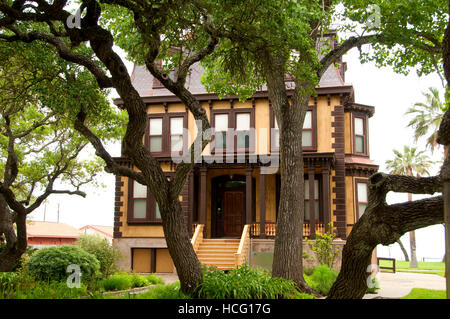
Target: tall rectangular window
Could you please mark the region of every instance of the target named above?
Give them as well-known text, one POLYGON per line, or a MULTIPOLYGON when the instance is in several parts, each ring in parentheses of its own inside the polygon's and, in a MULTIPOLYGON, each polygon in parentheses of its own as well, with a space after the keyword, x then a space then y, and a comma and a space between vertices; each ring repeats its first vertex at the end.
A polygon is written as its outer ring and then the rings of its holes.
POLYGON ((132 200, 133 204, 133 208, 132 212, 133 212, 132 218, 135 219, 143 219, 147 218, 147 187, 135 181, 133 181, 133 195, 132 200))
MULTIPOLYGON (((305 179, 304 183, 305 197, 304 207, 305 209, 305 221, 310 221, 311 219, 310 205, 309 188, 309 180, 305 179)), ((320 218, 320 212, 319 191, 319 182, 318 180, 314 180, 314 199, 313 197, 315 211, 314 212, 315 220, 319 220, 320 218)))
POLYGON ((356 182, 357 202, 357 207, 358 219, 363 215, 368 205, 368 185, 366 181, 362 182, 356 182))
POLYGON ((302 134, 302 146, 305 147, 313 147, 313 126, 312 115, 312 111, 307 111, 305 117, 302 134))
POLYGON ((150 151, 155 153, 162 152, 163 148, 163 118, 151 118, 149 121, 149 137, 150 151))
POLYGON ((237 150, 248 150, 250 146, 250 132, 251 118, 250 113, 237 113, 236 116, 236 146, 237 150))
POLYGON ((354 119, 354 152, 357 153, 365 154, 367 153, 366 148, 366 137, 365 120, 364 118, 356 117, 354 119))
POLYGON ((154 197, 150 192, 147 187, 141 184, 136 181, 129 179, 129 189, 127 218, 127 222, 132 224, 133 223, 141 224, 144 223, 161 223, 161 216, 159 206, 154 197))
POLYGON ((184 118, 182 117, 171 117, 170 120, 170 148, 171 152, 181 152, 183 149, 183 136, 184 118))
POLYGON ((214 119, 215 125, 214 123, 215 135, 215 149, 226 149, 227 145, 227 133, 229 125, 228 120, 229 122, 229 118, 228 114, 215 114, 214 119))

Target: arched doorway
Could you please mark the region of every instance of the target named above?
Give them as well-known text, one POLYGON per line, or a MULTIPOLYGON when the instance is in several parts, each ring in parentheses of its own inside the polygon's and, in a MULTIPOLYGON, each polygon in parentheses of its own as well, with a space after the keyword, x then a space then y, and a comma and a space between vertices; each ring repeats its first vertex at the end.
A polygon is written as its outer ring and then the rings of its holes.
POLYGON ((245 223, 245 190, 246 184, 244 175, 223 175, 212 179, 212 194, 211 203, 212 209, 211 213, 212 237, 240 237, 245 223))

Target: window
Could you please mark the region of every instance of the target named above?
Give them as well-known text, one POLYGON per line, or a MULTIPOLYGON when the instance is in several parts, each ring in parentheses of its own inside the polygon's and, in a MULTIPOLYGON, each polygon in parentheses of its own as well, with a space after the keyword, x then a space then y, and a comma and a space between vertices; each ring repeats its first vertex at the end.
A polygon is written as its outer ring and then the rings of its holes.
POLYGON ((184 120, 183 117, 170 117, 170 148, 171 152, 177 152, 181 153, 183 149, 183 124, 184 120))
POLYGON ((158 204, 153 196, 149 191, 147 187, 137 182, 130 179, 129 186, 128 208, 127 219, 128 223, 161 223, 161 216, 158 204))
MULTIPOLYGON (((310 204, 309 191, 309 180, 305 179, 304 181, 305 199, 304 205, 305 211, 305 221, 308 222, 311 220, 310 204)), ((319 190, 319 182, 318 180, 314 180, 314 206, 315 210, 314 214, 315 218, 316 221, 320 220, 320 211, 319 190)))
POLYGON ((247 150, 248 151, 250 147, 250 124, 251 118, 250 113, 237 113, 236 116, 236 139, 235 143, 237 152, 238 151, 243 151, 247 150))
POLYGON ((313 147, 313 130, 312 115, 312 111, 307 111, 305 117, 302 133, 302 146, 306 148, 309 147, 313 147))
POLYGON ((187 124, 187 113, 165 113, 163 114, 150 114, 149 118, 148 137, 146 143, 153 156, 170 156, 174 152, 181 154, 184 146, 186 136, 183 134, 187 124))
POLYGON ((227 133, 229 125, 229 118, 228 114, 215 114, 214 117, 214 122, 215 138, 214 147, 215 149, 224 150, 227 148, 227 133))
POLYGON ((217 151, 224 152, 254 152, 254 110, 245 108, 246 109, 221 109, 211 110, 211 124, 214 130, 213 144, 211 142, 211 154, 217 151))
POLYGON ((163 129, 162 131, 163 123, 163 118, 151 118, 149 121, 149 137, 150 151, 155 153, 159 153, 162 152, 163 148, 163 129))
POLYGON ((368 185, 366 180, 356 180, 356 197, 357 215, 358 220, 363 215, 368 204, 368 185))
MULTIPOLYGON (((309 107, 305 115, 302 133, 302 146, 303 150, 308 151, 316 151, 316 123, 315 108, 309 107)), ((280 141, 279 143, 280 136, 278 123, 274 113, 272 108, 270 112, 272 126, 271 135, 271 151, 274 152, 279 151, 280 141)))
POLYGON ((365 118, 361 117, 354 117, 354 153, 365 154, 367 154, 367 142, 366 135, 367 137, 366 131, 365 118))

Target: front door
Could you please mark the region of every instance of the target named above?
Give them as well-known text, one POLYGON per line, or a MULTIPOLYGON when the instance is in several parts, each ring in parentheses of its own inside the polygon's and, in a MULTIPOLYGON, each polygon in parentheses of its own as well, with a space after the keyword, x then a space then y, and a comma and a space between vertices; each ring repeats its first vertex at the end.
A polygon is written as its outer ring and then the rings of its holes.
POLYGON ((224 191, 223 196, 223 211, 224 233, 224 237, 240 237, 243 229, 245 212, 244 211, 245 207, 244 192, 239 190, 237 191, 224 191))

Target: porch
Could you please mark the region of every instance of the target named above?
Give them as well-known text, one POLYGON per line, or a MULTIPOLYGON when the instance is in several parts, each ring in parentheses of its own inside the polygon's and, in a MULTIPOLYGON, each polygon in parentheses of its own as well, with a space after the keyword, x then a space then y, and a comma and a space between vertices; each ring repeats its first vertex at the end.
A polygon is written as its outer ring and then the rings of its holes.
MULTIPOLYGON (((261 163, 247 163, 208 164, 203 163, 196 168, 191 175, 189 182, 189 197, 187 215, 188 228, 192 237, 197 225, 203 225, 203 238, 240 238, 246 224, 249 229, 250 238, 275 239, 281 184, 281 179, 277 170, 270 170, 261 163)), ((305 175, 305 220, 303 226, 303 238, 315 239, 315 233, 326 233, 331 219, 331 175, 334 164, 334 153, 305 153, 304 157, 305 175)))

